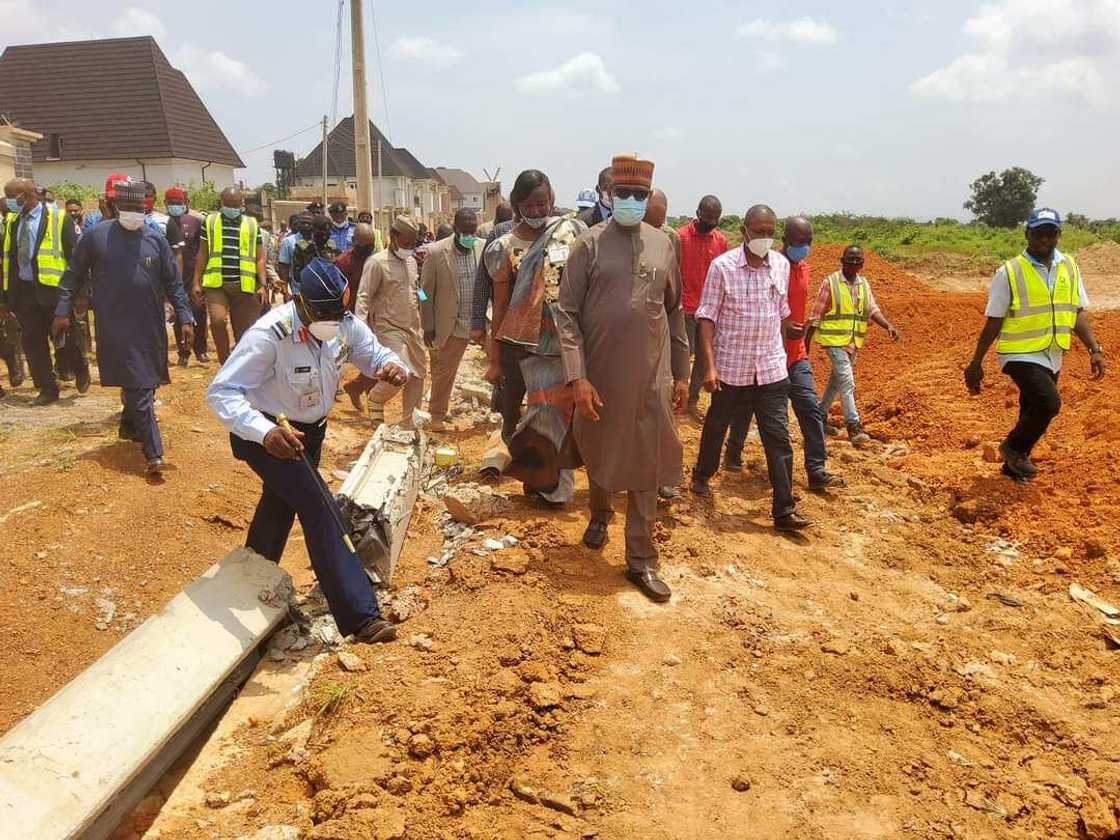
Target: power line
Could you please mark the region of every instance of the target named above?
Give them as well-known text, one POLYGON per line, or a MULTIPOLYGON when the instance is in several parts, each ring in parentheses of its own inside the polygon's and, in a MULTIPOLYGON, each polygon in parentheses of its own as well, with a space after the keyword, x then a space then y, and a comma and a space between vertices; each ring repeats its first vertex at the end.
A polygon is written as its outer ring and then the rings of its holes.
POLYGON ((269 147, 273 147, 281 143, 294 138, 312 129, 321 127, 321 120, 316 120, 314 123, 286 137, 281 138, 244 151, 239 152, 242 155, 247 155, 252 153, 269 147))
POLYGON ((392 130, 390 113, 385 82, 385 76, 383 68, 379 33, 376 22, 376 17, 374 8, 375 4, 374 0, 370 0, 369 8, 378 65, 378 72, 383 101, 385 117, 386 136, 392 143, 392 130))

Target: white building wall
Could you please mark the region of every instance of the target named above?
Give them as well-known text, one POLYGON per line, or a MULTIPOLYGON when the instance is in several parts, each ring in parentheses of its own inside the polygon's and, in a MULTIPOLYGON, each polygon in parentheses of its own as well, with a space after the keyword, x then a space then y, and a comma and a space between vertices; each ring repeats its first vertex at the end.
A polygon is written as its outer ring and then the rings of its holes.
POLYGON ((171 158, 143 159, 144 167, 134 159, 45 161, 35 163, 34 169, 36 182, 47 185, 58 183, 65 180, 89 186, 101 191, 104 187, 106 178, 112 173, 119 172, 137 179, 145 178, 154 184, 160 193, 170 186, 178 184, 202 183, 205 165, 205 179, 213 182, 219 189, 235 184, 235 170, 231 166, 219 164, 206 165, 205 161, 171 158))

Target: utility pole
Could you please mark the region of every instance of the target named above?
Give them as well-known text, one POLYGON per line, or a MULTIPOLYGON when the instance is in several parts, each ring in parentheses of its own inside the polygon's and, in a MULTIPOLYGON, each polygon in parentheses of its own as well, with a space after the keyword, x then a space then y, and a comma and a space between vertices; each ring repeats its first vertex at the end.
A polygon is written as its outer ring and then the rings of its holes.
POLYGON ((365 55, 363 25, 363 0, 351 0, 351 25, 353 80, 354 127, 358 210, 372 210, 372 163, 365 69, 365 55))
POLYGON ((378 208, 379 210, 383 209, 384 205, 382 193, 382 144, 379 138, 377 144, 377 149, 378 203, 378 208))
POLYGON ((324 213, 328 200, 327 187, 328 165, 328 117, 324 115, 322 121, 322 202, 324 206, 324 213))

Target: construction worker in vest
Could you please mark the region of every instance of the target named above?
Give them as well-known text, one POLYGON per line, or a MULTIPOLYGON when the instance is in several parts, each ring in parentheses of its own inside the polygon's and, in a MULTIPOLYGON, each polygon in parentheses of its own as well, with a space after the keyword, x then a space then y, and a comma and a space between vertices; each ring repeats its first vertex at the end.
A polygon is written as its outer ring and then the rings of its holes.
POLYGON ((1014 381, 1019 390, 1019 420, 1000 447, 1004 474, 1020 482, 1033 478, 1038 472, 1029 455, 1062 406, 1056 383, 1065 357, 1071 346, 1071 334, 1075 334, 1089 352, 1093 379, 1100 380, 1106 373, 1102 347, 1096 340, 1084 311, 1090 304, 1076 261, 1057 249, 1061 228, 1060 213, 1047 207, 1032 211, 1025 226, 1026 251, 1004 263, 992 278, 986 310, 987 320, 979 336, 974 355, 963 376, 970 393, 979 395, 984 377, 983 359, 994 340, 997 344, 997 358, 1004 373, 1014 381))
POLYGON ((243 195, 237 187, 229 187, 222 191, 220 212, 208 214, 203 226, 191 288, 191 299, 197 305, 207 307, 212 333, 220 362, 224 363, 230 354, 230 342, 227 324, 231 322, 236 343, 254 322, 268 303, 268 288, 266 270, 267 248, 263 245, 258 221, 243 213, 243 195))
POLYGON ((841 270, 830 275, 823 281, 812 309, 805 343, 810 346, 813 339, 825 349, 831 364, 831 374, 818 408, 828 434, 837 435, 840 429, 828 422, 828 412, 836 398, 840 397, 844 420, 850 442, 857 446, 871 441, 861 424, 855 398, 854 366, 857 354, 864 344, 869 321, 885 329, 893 341, 899 340, 899 332, 884 316, 874 297, 868 280, 860 273, 864 265, 864 252, 858 245, 850 245, 844 251, 841 260, 841 270))
MULTIPOLYGON (((59 384, 51 358, 51 327, 58 298, 58 286, 78 238, 74 225, 62 210, 43 203, 32 180, 14 178, 4 185, 5 200, 9 211, 5 224, 4 245, 0 283, 0 318, 12 312, 19 322, 23 346, 38 393, 32 404, 41 407, 59 400, 59 384)), ((55 344, 60 363, 75 373, 77 391, 83 395, 90 387, 90 372, 81 341, 67 341, 68 335, 57 336, 55 344)))
MULTIPOLYGON (((18 388, 25 380, 25 373, 18 322, 11 313, 0 314, 0 357, 5 361, 8 370, 9 382, 13 388, 18 388)), ((3 255, 6 251, 6 239, 9 217, 14 226, 17 213, 9 211, 6 201, 0 201, 0 279, 4 275, 3 255)), ((0 385, 0 397, 4 396, 4 389, 0 385)))

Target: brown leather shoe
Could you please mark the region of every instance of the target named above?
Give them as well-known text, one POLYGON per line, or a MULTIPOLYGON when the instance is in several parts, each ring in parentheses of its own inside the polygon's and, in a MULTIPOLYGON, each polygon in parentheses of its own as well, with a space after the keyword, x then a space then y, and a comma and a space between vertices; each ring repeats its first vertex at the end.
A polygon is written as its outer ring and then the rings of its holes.
POLYGON ((654 602, 663 603, 669 601, 671 597, 671 590, 657 575, 653 569, 648 568, 640 571, 628 568, 626 572, 626 578, 638 587, 645 596, 654 602))
POLYGON ((795 532, 806 529, 812 524, 810 520, 794 512, 778 518, 774 522, 774 526, 776 530, 786 532, 795 532))

